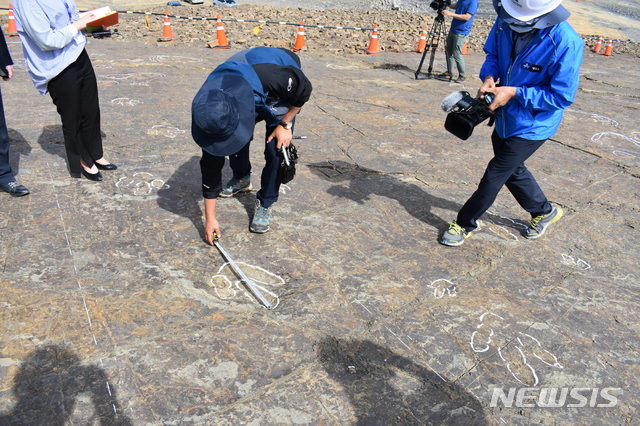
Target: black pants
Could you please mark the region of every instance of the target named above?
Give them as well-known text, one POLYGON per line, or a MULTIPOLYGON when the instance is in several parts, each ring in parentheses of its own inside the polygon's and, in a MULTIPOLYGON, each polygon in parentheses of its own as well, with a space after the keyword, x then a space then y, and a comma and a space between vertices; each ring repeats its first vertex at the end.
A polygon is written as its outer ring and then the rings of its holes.
POLYGON ((93 166, 94 161, 103 157, 103 152, 100 125, 100 115, 97 84, 96 77, 90 59, 84 49, 79 58, 48 83, 48 89, 62 121, 63 132, 69 170, 72 176, 79 176, 81 172, 81 160, 89 167, 93 166))
MULTIPOLYGON (((276 127, 267 126, 265 135, 265 148, 264 152, 265 162, 261 175, 261 188, 256 195, 262 206, 268 208, 278 200, 280 184, 279 167, 282 158, 278 152, 275 137, 271 142, 266 143, 267 139, 276 127)), ((204 198, 217 198, 222 188, 222 172, 225 162, 225 157, 214 156, 203 150, 203 155, 200 161, 204 198)), ((240 179, 251 174, 250 149, 251 139, 241 150, 234 154, 229 156, 229 162, 234 178, 240 179)), ((280 102, 275 102, 271 107, 275 116, 281 119, 289 109, 288 103, 280 102)), ((258 122, 266 118, 258 116, 258 122)))
POLYGON ((0 184, 5 184, 15 180, 9 162, 9 144, 8 131, 7 129, 1 93, 0 94, 0 184))
POLYGON ((492 138, 494 157, 489 163, 478 188, 458 213, 456 222, 467 231, 471 231, 477 227, 477 221, 494 202, 500 190, 505 184, 518 203, 533 217, 551 212, 552 207, 533 176, 526 167, 524 163, 546 140, 529 140, 516 137, 501 139, 494 130, 492 138))

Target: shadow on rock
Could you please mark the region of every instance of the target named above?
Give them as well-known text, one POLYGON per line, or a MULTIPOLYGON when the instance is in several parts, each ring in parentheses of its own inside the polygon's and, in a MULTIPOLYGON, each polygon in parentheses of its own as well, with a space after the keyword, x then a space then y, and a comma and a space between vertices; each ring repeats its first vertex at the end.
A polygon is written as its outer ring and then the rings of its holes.
MULTIPOLYGON (((62 125, 48 125, 43 127, 41 134, 38 139, 38 142, 44 151, 51 154, 56 155, 64 159, 68 169, 68 163, 64 141, 64 137, 62 125)), ((101 131, 101 136, 104 140, 106 138, 106 134, 101 131)))
POLYGON ((204 235, 203 213, 198 203, 202 196, 199 156, 194 156, 179 167, 169 179, 165 182, 166 186, 158 191, 158 206, 172 213, 190 219, 200 236, 204 235))
POLYGON ((22 157, 26 157, 30 154, 32 149, 31 147, 21 133, 20 133, 14 129, 8 129, 8 135, 10 142, 10 148, 9 153, 10 163, 14 176, 17 176, 19 174, 20 164, 22 157))
POLYGON ((131 425, 130 420, 122 414, 116 396, 116 391, 101 368, 91 365, 81 365, 80 358, 64 346, 48 345, 33 352, 22 364, 14 380, 13 392, 17 400, 12 413, 0 416, 0 425, 63 425, 73 423, 72 414, 90 416, 91 420, 85 419, 87 424, 118 425, 131 425), (74 410, 77 400, 90 396, 93 409, 92 413, 83 413, 79 410, 74 410))
MULTIPOLYGON (((397 175, 364 168, 358 165, 337 160, 325 162, 308 164, 311 171, 326 180, 337 183, 348 182, 349 186, 337 185, 330 187, 327 192, 332 195, 349 199, 361 204, 365 203, 371 195, 378 195, 396 200, 409 214, 441 231, 446 230, 462 206, 455 202, 432 195, 424 190, 418 185, 404 181, 397 175), (453 211, 449 221, 444 220, 432 212, 433 207, 453 211)), ((485 213, 482 217, 488 221, 515 229, 520 230, 522 225, 513 221, 508 221, 496 215, 485 213)))
POLYGON ((445 382, 431 370, 393 352, 386 348, 365 340, 353 340, 349 341, 329 336, 316 344, 317 357, 331 378, 339 382, 349 397, 357 418, 357 425, 453 424, 480 425, 488 425, 480 402, 471 394, 456 384, 445 382))
POLYGON ((329 188, 327 192, 332 195, 349 199, 361 204, 368 200, 371 195, 377 195, 393 199, 399 202, 406 211, 414 217, 440 230, 448 229, 449 223, 430 211, 433 208, 441 208, 457 213, 461 205, 443 198, 433 196, 415 184, 402 181, 397 175, 387 174, 342 161, 331 161, 327 162, 309 164, 311 171, 323 178, 332 182, 348 182, 349 186, 335 185, 329 188))

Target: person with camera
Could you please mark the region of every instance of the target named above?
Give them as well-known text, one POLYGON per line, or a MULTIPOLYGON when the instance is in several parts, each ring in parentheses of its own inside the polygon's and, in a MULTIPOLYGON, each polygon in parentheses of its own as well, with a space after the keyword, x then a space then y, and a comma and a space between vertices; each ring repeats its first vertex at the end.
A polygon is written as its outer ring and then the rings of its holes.
POLYGON ((299 57, 290 50, 280 48, 258 47, 238 52, 216 68, 209 76, 194 98, 192 104, 192 137, 202 149, 202 157, 200 161, 205 212, 205 240, 213 245, 214 235, 221 236, 220 228, 216 215, 217 197, 230 197, 240 192, 251 190, 249 150, 256 122, 266 121, 265 149, 264 153, 266 163, 261 174, 261 189, 257 192, 253 217, 250 226, 250 231, 263 234, 269 230, 272 213, 272 204, 278 200, 280 181, 279 170, 282 157, 277 150, 290 146, 295 117, 310 97, 312 90, 311 83, 302 71, 299 57), (222 169, 225 163, 225 156, 229 156, 233 176, 223 187, 222 182, 222 169))
POLYGON ((455 9, 455 13, 444 8, 441 13, 445 16, 452 18, 450 29, 446 39, 445 50, 447 65, 447 72, 445 75, 450 81, 453 77, 454 64, 457 68, 458 76, 454 82, 459 83, 464 82, 466 77, 465 72, 465 65, 462 51, 472 27, 474 17, 478 8, 478 0, 459 0, 455 3, 449 4, 448 8, 455 9))
POLYGON ((523 209, 530 213, 532 219, 524 234, 527 239, 540 238, 549 226, 561 218, 563 212, 560 207, 551 205, 533 176, 524 163, 546 140, 555 134, 562 120, 563 111, 573 103, 579 83, 579 71, 583 55, 583 40, 566 21, 570 13, 561 5, 561 0, 501 0, 493 0, 498 16, 484 46, 486 58, 479 74, 483 82, 478 95, 483 98, 490 94, 493 98, 488 108, 495 113, 495 127, 492 137, 494 156, 490 161, 477 189, 457 214, 457 218, 441 238, 440 243, 450 246, 460 246, 478 226, 477 221, 494 202, 501 188, 505 185, 523 209))

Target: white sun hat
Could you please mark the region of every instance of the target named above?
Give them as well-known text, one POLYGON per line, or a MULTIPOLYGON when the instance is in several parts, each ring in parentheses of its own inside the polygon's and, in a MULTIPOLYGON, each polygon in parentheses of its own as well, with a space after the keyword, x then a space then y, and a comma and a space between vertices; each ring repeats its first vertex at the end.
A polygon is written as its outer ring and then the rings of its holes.
POLYGON ((502 0, 501 4, 504 9, 509 15, 518 20, 524 22, 530 21, 534 19, 550 12, 557 8, 561 4, 562 0, 502 0))

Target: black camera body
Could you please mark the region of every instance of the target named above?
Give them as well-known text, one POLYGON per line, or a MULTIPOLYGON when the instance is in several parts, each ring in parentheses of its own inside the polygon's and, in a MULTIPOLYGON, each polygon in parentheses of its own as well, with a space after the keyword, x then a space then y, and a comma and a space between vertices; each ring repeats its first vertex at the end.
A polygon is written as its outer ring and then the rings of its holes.
POLYGON ((281 157, 280 167, 278 173, 280 182, 284 184, 288 183, 295 177, 296 171, 296 163, 298 162, 298 158, 297 148, 291 142, 288 147, 284 147, 280 148, 279 153, 281 157))
POLYGON ((488 124, 490 127, 493 123, 494 113, 487 108, 492 103, 493 98, 490 94, 486 94, 483 99, 471 97, 469 93, 465 91, 458 91, 447 96, 442 102, 441 108, 448 113, 445 123, 445 129, 462 140, 468 139, 472 134, 474 128, 488 118, 491 118, 488 124))
POLYGON ((442 12, 444 10, 451 4, 451 0, 433 0, 430 4, 429 6, 434 10, 438 12, 442 12))

